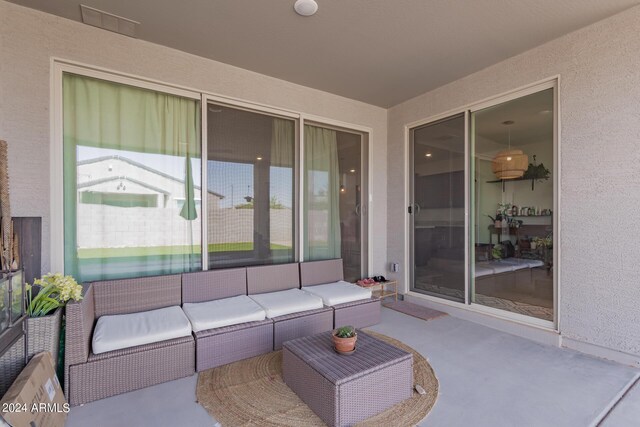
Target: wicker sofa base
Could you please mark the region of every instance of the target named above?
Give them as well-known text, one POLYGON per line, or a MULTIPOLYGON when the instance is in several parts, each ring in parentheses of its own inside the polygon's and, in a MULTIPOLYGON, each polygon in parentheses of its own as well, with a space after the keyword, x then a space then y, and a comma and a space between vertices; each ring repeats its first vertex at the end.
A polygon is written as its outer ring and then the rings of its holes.
POLYGON ((306 311, 278 317, 274 318, 274 338, 273 349, 278 350, 282 348, 282 344, 286 341, 305 336, 317 334, 317 333, 329 331, 333 329, 333 309, 329 307, 325 307, 320 309, 306 311))
POLYGON ((370 298, 370 299, 351 302, 333 306, 334 312, 334 324, 335 328, 350 325, 356 328, 362 328, 374 325, 380 322, 381 310, 381 300, 378 298, 370 298))
POLYGON ((195 332, 196 342, 196 371, 201 371, 273 351, 273 322, 270 318, 266 320, 246 323, 203 331, 195 332))
MULTIPOLYGON (((370 369, 339 383, 330 381, 325 370, 342 369, 328 362, 320 369, 311 366, 292 350, 293 344, 288 342, 283 351, 283 380, 328 426, 351 426, 383 411, 411 397, 413 385, 413 358, 394 361, 386 361, 378 367, 370 369)), ((322 359, 324 354, 307 354, 307 357, 322 359)), ((303 352, 313 352, 310 346, 306 345, 303 352)), ((346 357, 345 362, 352 360, 346 357)), ((334 350, 326 349, 332 353, 334 350)))
POLYGON ((190 336, 96 355, 91 354, 87 362, 69 366, 69 385, 68 396, 70 405, 74 406, 188 376, 193 375, 195 371, 195 340, 190 336), (153 365, 153 369, 148 368, 153 365))

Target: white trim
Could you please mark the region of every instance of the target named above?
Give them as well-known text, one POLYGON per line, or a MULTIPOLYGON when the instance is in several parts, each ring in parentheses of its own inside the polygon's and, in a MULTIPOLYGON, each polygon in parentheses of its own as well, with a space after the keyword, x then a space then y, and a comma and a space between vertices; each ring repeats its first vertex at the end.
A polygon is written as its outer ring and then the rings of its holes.
POLYGON ((107 81, 155 91, 198 100, 202 97, 200 92, 186 89, 173 85, 159 82, 141 77, 134 77, 125 74, 96 67, 82 65, 62 60, 54 59, 54 63, 60 66, 63 72, 101 79, 107 81))
POLYGON ((208 239, 208 190, 208 180, 207 176, 208 160, 208 126, 207 122, 208 114, 208 105, 206 101, 206 97, 202 94, 201 99, 201 122, 200 120, 201 131, 201 194, 205 195, 201 197, 201 241, 202 271, 208 270, 208 248, 209 244, 208 239), (207 215, 205 218, 205 212, 207 215))
POLYGON ((63 174, 63 135, 62 77, 63 67, 52 59, 50 65, 51 69, 50 78, 50 138, 51 142, 50 149, 50 214, 51 218, 50 235, 50 269, 54 272, 64 272, 64 253, 65 249, 64 238, 64 197, 63 174))
POLYGON ((555 328, 554 322, 509 311, 500 309, 474 302, 470 302, 469 307, 473 308, 477 312, 485 313, 497 317, 518 322, 524 324, 540 327, 551 331, 558 332, 555 328))
POLYGON ((299 244, 299 261, 301 262, 305 261, 304 242, 305 237, 304 228, 306 221, 304 213, 305 197, 305 166, 304 133, 305 120, 302 115, 299 120, 298 138, 299 156, 300 161, 299 166, 300 170, 299 175, 299 207, 298 205, 299 234, 298 238, 299 244))
POLYGON ((560 272, 562 268, 560 255, 562 250, 560 243, 561 239, 560 204, 561 194, 560 187, 562 170, 561 167, 561 145, 560 120, 561 116, 559 96, 560 96, 560 76, 555 76, 554 99, 554 182, 553 224, 553 258, 554 311, 555 328, 561 332, 560 317, 560 303, 561 297, 560 276, 560 272))
POLYGON ((264 113, 273 116, 277 116, 296 120, 300 118, 300 114, 286 110, 260 104, 256 104, 219 95, 215 95, 202 92, 202 96, 209 102, 219 105, 226 106, 240 110, 257 113, 264 113))
POLYGON ((369 133, 370 136, 373 132, 372 128, 365 126, 333 119, 328 118, 316 115, 305 113, 300 113, 301 117, 306 121, 311 122, 308 124, 312 125, 316 124, 322 126, 322 125, 331 126, 342 128, 341 130, 348 131, 362 132, 369 133))
POLYGON ((472 112, 478 111, 490 107, 503 103, 518 99, 541 91, 555 87, 555 83, 558 77, 559 76, 555 76, 526 85, 516 89, 511 90, 499 95, 488 98, 482 101, 471 104, 468 109, 472 112))
POLYGON ((593 356, 617 362, 625 365, 632 366, 636 368, 640 368, 640 355, 623 352, 614 349, 593 344, 571 338, 561 335, 560 344, 561 347, 573 350, 593 356))
POLYGON ((301 137, 300 133, 301 125, 300 126, 301 120, 295 120, 294 130, 295 134, 294 139, 295 143, 294 152, 294 193, 294 198, 292 210, 294 214, 294 231, 293 235, 294 257, 294 261, 300 261, 302 246, 300 242, 300 237, 302 233, 300 218, 300 211, 302 204, 300 197, 301 191, 301 184, 300 180, 303 173, 301 155, 301 137), (296 216, 295 213, 299 213, 296 216))
POLYGON ((405 160, 404 158, 405 182, 404 187, 405 191, 404 204, 402 208, 404 221, 403 222, 405 232, 404 263, 404 279, 401 285, 403 294, 409 294, 411 287, 411 283, 413 272, 411 265, 414 255, 412 250, 413 238, 413 219, 407 211, 408 207, 411 205, 413 196, 412 191, 413 183, 411 182, 413 178, 412 150, 411 137, 411 129, 408 124, 404 126, 404 144, 405 160))
MULTIPOLYGON (((373 276, 373 244, 374 240, 372 239, 373 233, 374 214, 376 210, 374 208, 374 202, 372 190, 373 186, 373 131, 369 130, 366 137, 367 151, 367 192, 368 192, 367 203, 367 259, 368 277, 373 276)), ((362 141, 364 145, 364 138, 362 141)), ((384 272, 384 265, 382 268, 384 272)))
POLYGON ((465 166, 464 171, 464 195, 465 199, 464 216, 464 245, 465 249, 464 254, 464 304, 470 305, 470 288, 471 266, 471 255, 470 236, 472 231, 470 227, 471 196, 470 191, 471 168, 472 160, 470 157, 471 150, 470 143, 470 129, 469 125, 470 115, 469 111, 465 109, 464 116, 464 136, 465 140, 464 145, 465 166))

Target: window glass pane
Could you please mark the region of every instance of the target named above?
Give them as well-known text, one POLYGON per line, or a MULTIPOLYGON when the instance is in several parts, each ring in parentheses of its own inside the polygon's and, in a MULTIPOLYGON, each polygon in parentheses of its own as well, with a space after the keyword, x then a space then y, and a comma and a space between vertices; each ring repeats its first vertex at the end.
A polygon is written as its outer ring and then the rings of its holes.
POLYGON ((305 188, 304 213, 305 217, 304 248, 304 260, 315 260, 343 258, 344 280, 355 281, 363 276, 363 240, 363 216, 366 212, 362 202, 362 183, 365 176, 362 166, 362 135, 315 126, 305 125, 304 159, 305 188))
POLYGON ((208 105, 208 151, 207 156, 208 206, 208 236, 209 268, 215 268, 262 264, 294 262, 294 191, 295 121, 213 104, 208 105))
POLYGON ((553 89, 548 89, 472 113, 471 118, 472 154, 472 237, 472 301, 478 304, 550 321, 554 320, 553 248, 553 218, 552 213, 554 198, 553 168, 554 162, 554 116, 553 89))
POLYGON ((65 73, 63 80, 64 149, 65 272, 82 281, 184 272, 201 268, 200 184, 201 180, 199 102, 190 99, 65 73))
POLYGON ((430 295, 461 302, 465 301, 465 188, 464 184, 465 174, 465 119, 462 114, 411 130, 413 181, 413 198, 411 218, 412 226, 413 270, 412 290, 430 295))

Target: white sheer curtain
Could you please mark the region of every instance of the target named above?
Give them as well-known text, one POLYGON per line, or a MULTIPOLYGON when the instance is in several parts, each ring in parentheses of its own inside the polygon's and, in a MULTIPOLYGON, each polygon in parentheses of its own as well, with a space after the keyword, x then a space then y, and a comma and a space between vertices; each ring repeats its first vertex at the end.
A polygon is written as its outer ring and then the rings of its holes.
POLYGON ((200 182, 200 122, 198 101, 168 94, 66 73, 63 77, 65 271, 81 281, 175 273, 200 268, 200 222, 196 200, 202 197, 194 182, 200 182))
POLYGON ((305 177, 304 210, 305 217, 304 244, 304 254, 306 260, 341 258, 341 237, 339 207, 339 200, 340 182, 336 131, 320 127, 305 125, 304 133, 305 137, 304 170, 305 177))

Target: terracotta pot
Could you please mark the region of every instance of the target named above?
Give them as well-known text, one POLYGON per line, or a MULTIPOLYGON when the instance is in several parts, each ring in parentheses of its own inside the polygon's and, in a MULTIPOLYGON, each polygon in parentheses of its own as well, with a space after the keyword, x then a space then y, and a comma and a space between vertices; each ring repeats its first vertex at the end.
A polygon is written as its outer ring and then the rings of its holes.
POLYGON ((342 353, 349 352, 353 351, 355 349, 355 345, 357 340, 357 332, 354 337, 346 338, 340 338, 335 335, 336 331, 333 331, 333 340, 334 346, 337 351, 342 353))

